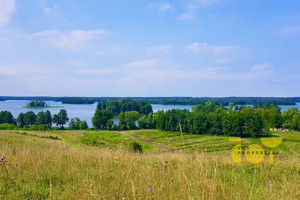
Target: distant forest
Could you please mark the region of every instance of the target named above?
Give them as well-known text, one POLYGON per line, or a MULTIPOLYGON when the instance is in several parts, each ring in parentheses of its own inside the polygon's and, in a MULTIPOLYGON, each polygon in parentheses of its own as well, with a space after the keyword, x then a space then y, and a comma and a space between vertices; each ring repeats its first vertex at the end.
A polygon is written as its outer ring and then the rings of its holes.
POLYGON ((98 102, 105 102, 113 100, 116 101, 122 99, 141 100, 151 104, 176 105, 191 105, 204 104, 208 101, 218 105, 228 106, 231 102, 235 105, 252 105, 261 103, 265 104, 284 105, 294 105, 298 102, 300 102, 300 97, 222 97, 218 98, 210 97, 166 97, 38 97, 40 96, 27 97, 0 96, 0 101, 9 100, 33 100, 54 101, 61 102, 65 104, 92 104, 98 102))

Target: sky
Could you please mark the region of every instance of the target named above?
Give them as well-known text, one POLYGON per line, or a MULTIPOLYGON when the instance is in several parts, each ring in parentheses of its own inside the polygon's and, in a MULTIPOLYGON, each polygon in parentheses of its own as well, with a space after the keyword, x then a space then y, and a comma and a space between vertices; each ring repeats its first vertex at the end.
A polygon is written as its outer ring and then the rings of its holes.
POLYGON ((250 96, 283 97, 300 96, 300 0, 168 0, 164 1, 144 0, 97 0, 92 1, 66 0, 0 0, 0 96, 95 96, 99 97, 116 96, 120 97, 181 96, 204 97, 250 96))

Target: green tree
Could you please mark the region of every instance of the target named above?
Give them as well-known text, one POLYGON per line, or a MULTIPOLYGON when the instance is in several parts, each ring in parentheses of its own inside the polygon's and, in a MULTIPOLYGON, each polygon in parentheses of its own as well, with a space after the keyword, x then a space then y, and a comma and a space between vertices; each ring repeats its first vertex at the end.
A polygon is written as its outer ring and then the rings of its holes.
POLYGON ((81 121, 80 125, 80 129, 83 130, 88 129, 88 125, 86 121, 87 120, 82 120, 84 121, 81 121))
POLYGON ((112 111, 106 109, 102 110, 97 109, 92 119, 93 126, 98 129, 106 129, 107 127, 107 123, 109 119, 113 119, 113 115, 112 111))
POLYGON ((72 118, 69 124, 69 128, 72 129, 76 130, 80 129, 80 125, 81 123, 80 119, 76 117, 77 118, 72 118))
POLYGON ((30 126, 34 124, 36 124, 36 120, 37 116, 33 113, 35 112, 29 111, 25 113, 24 116, 24 123, 26 126, 30 126))
POLYGON ((131 129, 135 129, 137 128, 136 126, 136 122, 139 118, 140 115, 139 114, 137 111, 130 111, 123 113, 125 114, 125 118, 128 126, 130 130, 131 129))
POLYGON ((24 127, 25 123, 24 118, 24 113, 21 112, 18 116, 17 119, 17 125, 20 127, 24 127))
POLYGON ((142 115, 138 120, 138 124, 139 128, 144 129, 146 129, 148 125, 147 121, 147 117, 144 115, 142 115))
POLYGON ((113 119, 109 119, 107 122, 106 127, 108 130, 111 130, 114 124, 114 120, 113 119))
POLYGON ((44 120, 45 124, 49 125, 50 128, 52 125, 52 118, 51 113, 48 109, 45 113, 44 119, 45 121, 44 120))
POLYGON ((121 112, 118 117, 119 121, 118 127, 120 128, 118 129, 124 130, 128 129, 127 126, 127 124, 124 112, 121 112))
POLYGON ((283 128, 292 128, 292 122, 294 115, 300 114, 299 113, 298 107, 292 107, 290 108, 289 108, 285 110, 282 112, 282 116, 284 121, 283 124, 283 128))
POLYGON ((296 131, 300 130, 300 114, 298 113, 294 115, 291 121, 290 125, 291 129, 296 130, 298 130, 296 131))
POLYGON ((152 129, 155 128, 154 118, 153 117, 153 113, 152 112, 148 114, 147 119, 147 127, 148 129, 152 129))
POLYGON ((45 124, 46 124, 45 121, 45 113, 42 111, 38 113, 37 116, 37 123, 38 125, 45 124))
POLYGON ((1 111, 0 114, 0 124, 7 123, 11 124, 15 124, 15 119, 14 119, 12 114, 8 111, 1 111))
POLYGON ((59 125, 62 129, 64 127, 64 123, 65 125, 69 120, 69 118, 67 116, 67 111, 65 109, 61 109, 59 113, 58 114, 54 114, 53 117, 53 121, 52 119, 53 123, 55 123, 58 127, 59 125))
POLYGON ((166 122, 165 114, 163 110, 158 110, 158 111, 154 113, 154 123, 155 123, 157 128, 160 130, 164 130, 166 129, 165 120, 166 122))

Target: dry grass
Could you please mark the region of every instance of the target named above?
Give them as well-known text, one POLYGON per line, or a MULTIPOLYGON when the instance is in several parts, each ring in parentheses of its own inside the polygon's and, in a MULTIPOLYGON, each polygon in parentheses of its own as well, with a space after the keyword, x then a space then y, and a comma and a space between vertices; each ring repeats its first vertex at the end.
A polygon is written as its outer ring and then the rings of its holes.
POLYGON ((263 162, 257 165, 250 164, 245 161, 241 164, 237 164, 232 161, 229 152, 221 155, 216 155, 197 153, 151 153, 137 154, 121 149, 112 150, 87 146, 79 148, 68 143, 63 140, 54 140, 0 131, 0 153, 4 153, 8 162, 0 164, 0 199, 124 199, 191 199, 300 199, 300 181, 299 156, 291 157, 276 157, 273 165, 263 162), (13 163, 18 163, 18 167, 8 165, 13 163), (17 177, 13 181, 12 177, 17 177))

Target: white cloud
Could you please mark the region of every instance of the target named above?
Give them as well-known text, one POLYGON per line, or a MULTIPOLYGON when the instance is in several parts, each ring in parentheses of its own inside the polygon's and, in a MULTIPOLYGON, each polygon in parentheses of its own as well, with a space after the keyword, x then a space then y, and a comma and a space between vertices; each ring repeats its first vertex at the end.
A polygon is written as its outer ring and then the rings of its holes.
POLYGON ((172 68, 168 66, 166 67, 163 65, 159 65, 152 68, 138 68, 125 71, 127 72, 122 72, 121 77, 123 77, 118 80, 125 85, 134 85, 138 86, 141 82, 141 81, 145 84, 157 85, 158 87, 162 85, 166 86, 167 85, 178 83, 178 81, 183 81, 183 83, 187 83, 200 84, 204 82, 206 83, 210 81, 237 82, 241 83, 242 82, 255 81, 268 78, 272 75, 272 69, 266 64, 262 64, 260 65, 256 65, 248 69, 248 71, 242 72, 234 72, 229 68, 221 66, 211 67, 196 69, 188 69, 180 67, 172 68))
POLYGON ((192 0, 188 2, 186 6, 186 9, 190 10, 194 10, 199 8, 202 7, 206 7, 214 4, 218 2, 220 0, 192 0))
POLYGON ((170 9, 173 7, 169 4, 167 4, 163 6, 160 8, 160 11, 165 11, 170 9))
POLYGON ((125 67, 134 68, 139 68, 154 67, 158 66, 162 64, 162 60, 152 59, 154 60, 142 60, 131 62, 126 64, 125 67))
POLYGON ((284 28, 278 32, 280 33, 278 34, 285 35, 289 35, 300 34, 300 26, 291 26, 289 27, 284 28))
POLYGON ((192 21, 196 19, 196 18, 193 13, 185 13, 183 14, 177 19, 182 20, 191 20, 192 21))
POLYGON ((161 45, 163 46, 150 47, 146 49, 146 52, 152 54, 166 54, 172 52, 173 48, 173 46, 171 45, 161 45))
POLYGON ((172 10, 172 5, 168 3, 160 2, 152 2, 148 3, 148 8, 152 9, 156 9, 161 12, 168 11, 168 10, 172 10))
POLYGON ((188 0, 185 6, 185 12, 179 17, 177 18, 180 20, 189 20, 193 21, 197 19, 196 15, 195 17, 196 12, 199 8, 203 8, 217 3, 220 0, 190 0, 189 2, 188 0))
POLYGON ((237 47, 231 46, 217 46, 209 45, 206 43, 201 43, 195 42, 193 43, 192 43, 187 46, 186 45, 186 50, 195 54, 204 53, 214 53, 212 54, 223 53, 231 52, 237 47))
POLYGON ((4 25, 10 22, 12 16, 15 10, 15 0, 0 0, 0 26, 4 25))
POLYGON ((76 74, 89 75, 99 75, 103 74, 105 75, 110 74, 114 74, 118 73, 118 69, 114 68, 109 68, 105 69, 87 69, 79 70, 75 72, 76 74))
POLYGON ((61 9, 56 5, 55 5, 51 7, 45 7, 44 9, 44 13, 50 15, 56 16, 57 17, 61 16, 61 9))
POLYGON ((50 68, 47 68, 49 67, 39 65, 39 66, 24 64, 0 64, 0 76, 12 77, 19 76, 31 75, 35 75, 35 76, 43 74, 47 74, 50 72, 50 68))
POLYGON ((45 31, 39 32, 31 34, 30 37, 35 38, 37 38, 46 43, 50 46, 54 48, 58 48, 75 51, 79 50, 85 46, 86 42, 97 36, 107 34, 107 32, 103 30, 90 30, 86 31, 82 30, 74 30, 68 33, 63 33, 56 30, 47 30, 45 31))

